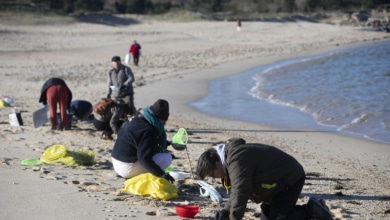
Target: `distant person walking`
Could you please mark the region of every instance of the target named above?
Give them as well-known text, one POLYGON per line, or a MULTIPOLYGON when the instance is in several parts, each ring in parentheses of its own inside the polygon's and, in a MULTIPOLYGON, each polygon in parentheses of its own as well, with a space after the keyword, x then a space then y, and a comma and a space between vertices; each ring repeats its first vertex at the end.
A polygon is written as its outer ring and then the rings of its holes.
POLYGON ((107 84, 108 84, 107 98, 111 98, 111 94, 113 93, 113 100, 121 100, 128 106, 125 110, 126 114, 134 115, 135 111, 134 101, 133 99, 134 93, 133 89, 134 75, 130 67, 121 64, 121 58, 118 56, 114 56, 112 59, 112 64, 113 68, 108 72, 108 80, 107 84))
POLYGON ((141 48, 140 43, 139 45, 135 39, 129 50, 129 53, 132 54, 135 67, 136 66, 138 66, 140 53, 141 53, 141 48))
POLYGON ((241 25, 241 20, 238 16, 237 18, 237 31, 241 31, 241 27, 242 23, 241 25))
POLYGON ((65 81, 59 78, 51 78, 46 81, 43 85, 41 89, 41 94, 39 100, 39 102, 46 106, 48 104, 49 109, 49 113, 52 126, 51 130, 70 130, 71 125, 68 125, 68 117, 67 110, 70 109, 70 105, 72 98, 72 93, 70 89, 66 85, 65 81), (61 117, 61 124, 58 124, 57 117, 57 105, 58 103, 61 117))

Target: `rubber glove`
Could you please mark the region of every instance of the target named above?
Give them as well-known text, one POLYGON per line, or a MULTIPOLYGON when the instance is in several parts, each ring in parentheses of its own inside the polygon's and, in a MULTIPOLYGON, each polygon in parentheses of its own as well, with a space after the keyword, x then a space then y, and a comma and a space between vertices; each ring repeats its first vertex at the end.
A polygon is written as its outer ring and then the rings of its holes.
POLYGON ((170 175, 168 174, 170 173, 166 173, 162 176, 161 177, 163 178, 169 181, 169 182, 173 184, 175 181, 175 179, 170 175))

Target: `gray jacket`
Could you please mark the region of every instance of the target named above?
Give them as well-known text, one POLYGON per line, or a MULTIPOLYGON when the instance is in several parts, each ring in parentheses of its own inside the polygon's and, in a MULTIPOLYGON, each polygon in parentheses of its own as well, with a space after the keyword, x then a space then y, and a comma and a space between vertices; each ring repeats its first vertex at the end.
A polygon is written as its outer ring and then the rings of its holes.
POLYGON ((113 67, 108 73, 108 86, 107 95, 110 96, 113 94, 113 98, 121 98, 128 95, 133 95, 133 89, 134 75, 131 69, 127 66, 121 65, 117 72, 113 67), (114 88, 111 87, 113 86, 114 88))

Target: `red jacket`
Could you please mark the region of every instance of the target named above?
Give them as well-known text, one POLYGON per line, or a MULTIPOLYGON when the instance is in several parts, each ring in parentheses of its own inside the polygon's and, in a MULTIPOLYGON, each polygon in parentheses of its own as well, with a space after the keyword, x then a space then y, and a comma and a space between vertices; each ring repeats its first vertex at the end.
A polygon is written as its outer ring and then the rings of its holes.
POLYGON ((132 44, 130 48, 129 53, 130 53, 134 56, 139 56, 139 52, 141 48, 141 47, 137 42, 136 44, 132 44))

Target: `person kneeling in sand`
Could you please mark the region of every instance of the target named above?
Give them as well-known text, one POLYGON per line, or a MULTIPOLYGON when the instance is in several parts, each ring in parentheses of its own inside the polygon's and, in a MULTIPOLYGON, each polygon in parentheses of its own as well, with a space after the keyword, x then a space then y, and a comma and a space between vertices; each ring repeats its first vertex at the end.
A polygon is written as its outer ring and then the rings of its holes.
POLYGON ((164 126, 169 116, 169 103, 165 100, 159 99, 151 106, 144 109, 143 114, 137 114, 124 124, 122 126, 118 133, 118 136, 111 154, 113 166, 116 173, 120 176, 126 178, 131 178, 143 173, 150 173, 158 177, 161 177, 166 179, 172 183, 174 182, 174 178, 163 171, 172 163, 172 155, 167 152, 167 140, 164 126))
POLYGON ((216 212, 215 220, 228 219, 242 219, 245 211, 248 198, 257 203, 262 202, 261 207, 262 213, 270 220, 292 219, 297 220, 311 219, 326 220, 334 219, 324 201, 311 198, 307 204, 303 205, 295 205, 301 192, 305 181, 305 173, 303 168, 295 158, 275 147, 263 144, 247 143, 243 139, 237 138, 233 138, 224 143, 209 149, 202 153, 198 160, 196 173, 202 181, 205 177, 222 178, 222 182, 226 189, 231 189, 231 195, 223 210, 216 212))
POLYGON ((93 106, 93 123, 96 129, 102 131, 102 139, 107 140, 113 140, 112 134, 117 134, 119 129, 122 125, 127 119, 126 113, 127 105, 123 101, 119 100, 115 101, 109 98, 105 98, 100 101, 93 106))
POLYGON ((75 100, 71 102, 70 109, 71 113, 73 116, 73 121, 86 121, 91 120, 91 114, 93 111, 93 107, 91 103, 85 100, 75 100))

